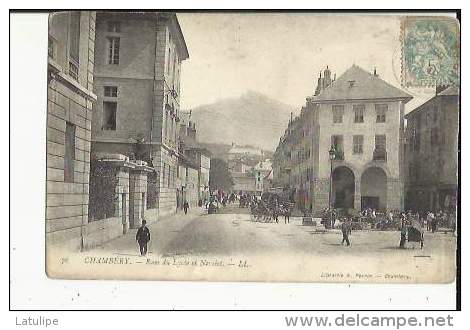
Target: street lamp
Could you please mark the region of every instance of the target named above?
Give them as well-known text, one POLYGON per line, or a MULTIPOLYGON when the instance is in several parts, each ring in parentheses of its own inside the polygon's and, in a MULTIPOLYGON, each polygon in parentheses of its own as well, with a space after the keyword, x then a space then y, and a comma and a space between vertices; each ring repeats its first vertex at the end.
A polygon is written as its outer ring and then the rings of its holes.
POLYGON ((332 144, 331 148, 328 153, 329 153, 330 165, 330 176, 329 195, 329 200, 330 226, 331 226, 333 222, 332 215, 332 190, 333 179, 332 175, 333 169, 333 159, 334 161, 336 155, 336 151, 333 145, 332 144))

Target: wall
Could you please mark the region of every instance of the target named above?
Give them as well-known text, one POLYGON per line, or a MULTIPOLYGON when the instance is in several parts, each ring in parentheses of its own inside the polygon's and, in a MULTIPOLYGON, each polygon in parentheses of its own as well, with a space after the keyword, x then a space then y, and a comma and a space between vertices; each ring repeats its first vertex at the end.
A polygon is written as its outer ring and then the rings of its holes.
POLYGON ((408 116, 407 134, 409 143, 407 145, 405 157, 405 172, 407 187, 407 207, 412 209, 427 210, 432 209, 436 210, 445 207, 445 197, 457 189, 458 179, 458 152, 459 110, 458 96, 437 96, 427 102, 411 112, 408 116), (431 128, 437 128, 439 133, 437 145, 431 145, 431 128), (415 151, 413 136, 414 130, 420 141, 420 149, 415 151), (414 166, 414 171, 410 173, 410 166, 414 166))
POLYGON ((358 171, 354 174, 361 174, 365 167, 369 165, 372 160, 375 146, 375 135, 386 135, 386 142, 387 160, 385 164, 391 176, 396 178, 399 177, 399 167, 400 125, 400 107, 398 101, 392 102, 377 101, 371 102, 349 103, 342 102, 321 104, 319 108, 319 124, 321 128, 319 138, 318 163, 319 165, 317 175, 322 178, 328 178, 330 174, 329 160, 329 156, 328 152, 331 146, 331 135, 343 135, 344 158, 346 162, 352 165, 358 171), (375 103, 388 104, 388 109, 385 123, 376 123, 376 112, 374 106, 375 103), (332 104, 345 104, 343 123, 333 123, 333 115, 332 104), (364 123, 354 123, 354 117, 353 104, 365 104, 364 119, 364 123), (363 153, 358 155, 353 154, 353 135, 364 135, 363 153))
POLYGON ((177 160, 174 155, 178 144, 177 118, 179 113, 180 91, 179 83, 181 59, 180 49, 176 46, 178 35, 175 31, 174 23, 170 14, 150 13, 100 13, 97 20, 96 80, 96 92, 99 98, 95 115, 93 119, 94 150, 126 154, 130 156, 134 149, 135 138, 145 137, 145 150, 159 176, 159 185, 157 193, 157 214, 147 214, 152 217, 174 213, 176 209, 176 172, 177 160), (102 119, 103 86, 118 86, 117 131, 101 131, 102 119), (120 37, 120 56, 119 65, 108 65, 107 58, 108 36, 120 37), (121 31, 117 33, 107 31, 108 21, 121 21, 121 31), (172 178, 168 187, 167 177, 165 182, 162 174, 166 164, 170 166, 172 178), (153 142, 152 148, 147 144, 153 142))
POLYGON ((93 85, 93 57, 95 12, 81 12, 80 23, 79 73, 78 82, 68 83, 67 79, 74 81, 68 74, 68 49, 67 42, 68 20, 68 13, 61 13, 51 14, 50 27, 50 33, 54 39, 56 49, 54 58, 49 59, 61 66, 62 71, 58 71, 57 66, 49 64, 48 79, 47 135, 46 216, 46 242, 48 248, 54 246, 65 249, 78 250, 82 248, 82 238, 84 225, 88 222, 88 193, 92 108, 93 96, 91 92, 93 85), (75 146, 74 177, 73 182, 65 182, 64 175, 65 133, 66 121, 75 125, 75 146))
MULTIPOLYGON (((130 208, 129 221, 130 228, 137 228, 141 226, 142 221, 145 217, 145 210, 147 210, 146 204, 147 200, 147 173, 150 173, 138 167, 131 170, 129 178, 129 196, 132 207, 130 208)), ((150 223, 156 220, 155 218, 151 219, 145 219, 150 223)), ((147 213, 147 217, 151 214, 147 213)))
POLYGON ((198 174, 198 169, 187 167, 187 174, 185 192, 186 190, 186 199, 190 205, 190 207, 197 207, 199 198, 198 174))

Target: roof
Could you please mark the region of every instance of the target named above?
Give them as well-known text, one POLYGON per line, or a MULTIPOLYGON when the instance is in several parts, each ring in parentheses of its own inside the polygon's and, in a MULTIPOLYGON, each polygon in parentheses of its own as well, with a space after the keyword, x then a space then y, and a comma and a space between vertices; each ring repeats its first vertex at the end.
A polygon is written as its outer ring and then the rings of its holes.
POLYGON ((232 179, 254 179, 254 177, 251 173, 239 172, 232 172, 231 175, 232 179))
POLYGON ((267 171, 271 170, 272 166, 272 163, 270 159, 268 159, 258 162, 254 168, 256 170, 260 170, 267 171))
POLYGON ((228 152, 230 154, 247 154, 258 155, 262 155, 262 151, 259 149, 254 147, 248 146, 238 146, 234 145, 228 152))
POLYGON ((321 91, 319 95, 309 98, 310 101, 315 102, 323 101, 346 100, 386 99, 401 99, 407 102, 413 98, 411 95, 395 87, 381 79, 379 77, 368 72, 354 64, 337 79, 331 83, 328 87, 321 91))
POLYGON ((458 96, 459 94, 459 87, 455 86, 450 86, 438 94, 436 95, 439 96, 458 96))
POLYGON ((413 109, 404 116, 407 119, 419 113, 424 109, 426 109, 428 105, 432 104, 438 97, 445 96, 458 96, 459 94, 459 87, 455 86, 450 86, 448 87, 438 94, 432 97, 428 100, 417 107, 413 109))
POLYGON ((180 60, 182 61, 189 58, 189 54, 188 50, 182 30, 177 17, 176 13, 163 12, 159 12, 160 17, 168 18, 172 28, 173 28, 177 35, 177 39, 176 37, 175 40, 180 49, 181 53, 180 56, 180 60))

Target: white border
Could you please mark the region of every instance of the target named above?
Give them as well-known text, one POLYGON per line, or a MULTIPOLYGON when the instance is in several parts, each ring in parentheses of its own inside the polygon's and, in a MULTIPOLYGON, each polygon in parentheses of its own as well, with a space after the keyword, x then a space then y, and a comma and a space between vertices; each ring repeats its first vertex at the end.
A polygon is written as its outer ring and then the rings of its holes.
MULTIPOLYGON (((448 285, 362 285, 205 283, 94 281, 70 281, 50 280, 45 277, 43 248, 44 234, 44 223, 40 220, 44 217, 46 73, 47 20, 36 13, 24 20, 12 18, 11 62, 11 196, 12 248, 11 252, 12 262, 12 307, 18 309, 74 309, 121 308, 142 309, 152 308, 159 309, 205 309, 210 308, 225 309, 268 309, 272 308, 303 309, 331 308, 335 309, 374 308, 394 309, 422 308, 425 301, 427 308, 453 308, 455 299, 448 285)), ((177 324, 190 327, 194 322, 202 325, 203 320, 209 328, 222 325, 209 320, 201 314, 188 317, 178 314, 171 316, 160 314, 155 317, 162 320, 154 324, 177 324)), ((136 326, 135 317, 119 318, 114 314, 93 316, 89 319, 77 314, 65 318, 97 323, 103 316, 110 325, 119 322, 121 326, 136 326)), ((242 320, 238 314, 217 313, 214 318, 220 322, 230 316, 231 323, 225 323, 224 328, 237 328, 252 319, 247 315, 242 320)), ((104 5, 88 1, 73 4, 84 7, 109 6, 111 2, 104 5)), ((256 8, 262 6, 252 1, 242 1, 235 5, 256 8)), ((173 3, 169 6, 159 3, 148 3, 153 6, 180 8, 186 6, 173 3)), ((7 141, 6 117, 2 122, 3 142, 7 141)), ((6 252, 7 232, 3 230, 2 251, 6 252)), ((65 3, 56 1, 47 5, 64 9, 65 3)), ((235 4, 214 3, 216 7, 234 8, 235 4)), ((282 322, 272 321, 262 325, 279 327, 282 322)), ((409 5, 407 1, 394 2, 394 6, 409 5)), ((144 324, 148 324, 155 316, 144 317, 144 324)), ((427 8, 433 7, 429 1, 418 7, 427 8)), ((25 7, 37 6, 37 2, 28 2, 25 7)), ((116 5, 124 9, 128 3, 121 2, 116 5)), ((318 5, 331 8, 330 2, 318 5)), ((141 2, 138 7, 144 8, 149 6, 141 2)), ((369 3, 368 7, 375 7, 380 4, 369 3)), ((339 7, 345 7, 349 4, 345 2, 339 7)), ((2 272, 4 284, 6 272, 2 272)), ((18 8, 25 5, 14 3, 18 8)), ((461 272, 465 275, 465 264, 461 272)), ((466 57, 464 48, 462 58, 466 57)), ((74 329, 73 323, 67 323, 74 329)), ((2 173, 7 173, 5 166, 2 173)), ((392 5, 383 3, 384 7, 392 5)), ((437 6, 442 5, 434 0, 437 6)))

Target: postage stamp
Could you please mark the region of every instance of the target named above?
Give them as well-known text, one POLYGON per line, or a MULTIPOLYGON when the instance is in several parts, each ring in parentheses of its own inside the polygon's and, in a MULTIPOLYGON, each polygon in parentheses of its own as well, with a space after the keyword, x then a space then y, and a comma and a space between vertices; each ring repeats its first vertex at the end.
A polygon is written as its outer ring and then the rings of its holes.
POLYGON ((403 17, 401 24, 401 83, 403 87, 429 87, 439 85, 446 85, 458 82, 460 69, 459 56, 460 49, 459 38, 459 26, 458 21, 450 18, 442 17, 403 17))

